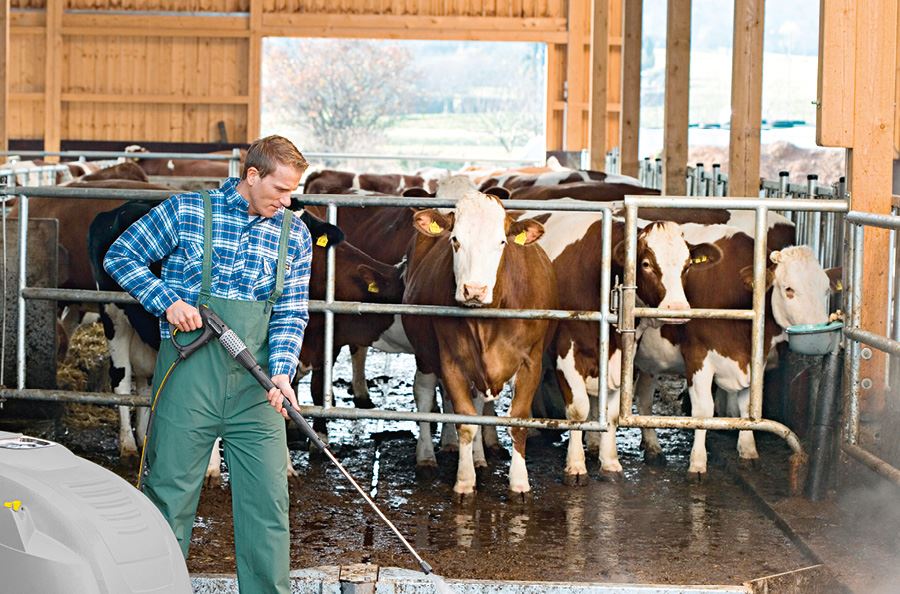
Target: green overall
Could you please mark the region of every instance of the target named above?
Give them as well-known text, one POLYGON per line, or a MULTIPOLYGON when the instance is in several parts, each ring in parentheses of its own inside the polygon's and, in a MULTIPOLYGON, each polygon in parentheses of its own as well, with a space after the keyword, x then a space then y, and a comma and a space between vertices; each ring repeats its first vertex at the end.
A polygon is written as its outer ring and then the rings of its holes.
MULTIPOLYGON (((153 432, 148 438, 146 461, 148 469, 143 492, 155 503, 172 528, 186 558, 206 467, 216 438, 222 437, 231 483, 237 570, 240 591, 245 594, 290 593, 290 545, 285 425, 284 420, 268 403, 265 391, 247 371, 233 360, 215 339, 177 366, 157 401, 153 432)), ((272 306, 282 293, 292 213, 286 208, 280 239, 275 288, 267 301, 242 301, 211 296, 212 218, 210 196, 204 191, 204 233, 202 286, 197 306, 209 305, 243 341, 264 367, 269 358, 268 329, 272 306)), ((178 353, 168 339, 162 342, 154 374, 153 395, 178 353)), ((199 335, 198 331, 178 335, 179 343, 185 344, 199 335)))

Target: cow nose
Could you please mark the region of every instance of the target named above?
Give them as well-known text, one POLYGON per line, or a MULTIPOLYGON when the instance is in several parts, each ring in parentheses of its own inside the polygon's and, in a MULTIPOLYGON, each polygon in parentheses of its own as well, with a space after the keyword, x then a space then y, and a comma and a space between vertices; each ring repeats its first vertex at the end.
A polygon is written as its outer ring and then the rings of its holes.
POLYGON ((465 299, 470 300, 474 299, 483 300, 487 293, 487 286, 485 285, 464 284, 463 291, 465 299))

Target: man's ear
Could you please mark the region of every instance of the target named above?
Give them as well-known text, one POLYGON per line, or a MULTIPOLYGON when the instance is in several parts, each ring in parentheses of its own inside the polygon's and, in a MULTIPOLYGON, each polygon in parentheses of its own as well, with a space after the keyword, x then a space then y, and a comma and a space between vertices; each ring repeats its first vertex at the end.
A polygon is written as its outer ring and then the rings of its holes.
POLYGON ((415 212, 413 219, 413 226, 418 232, 427 236, 436 237, 452 229, 453 220, 452 215, 445 216, 435 209, 426 209, 415 212))
MULTIPOLYGON (((752 292, 753 288, 753 266, 749 265, 742 268, 739 273, 741 279, 746 289, 752 292)), ((765 273, 766 290, 770 289, 774 281, 774 271, 770 268, 766 268, 765 273)))

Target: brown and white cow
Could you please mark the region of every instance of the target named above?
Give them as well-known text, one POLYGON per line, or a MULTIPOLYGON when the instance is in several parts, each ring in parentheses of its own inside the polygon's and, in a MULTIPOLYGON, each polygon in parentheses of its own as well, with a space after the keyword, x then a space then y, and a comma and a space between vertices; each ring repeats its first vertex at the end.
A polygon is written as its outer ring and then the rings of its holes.
MULTIPOLYGON (((441 181, 437 196, 456 199, 456 208, 447 216, 434 209, 419 211, 413 219, 418 234, 410 251, 404 304, 457 305, 482 308, 553 309, 558 305, 555 276, 551 263, 541 248, 533 243, 543 234, 543 225, 531 219, 512 221, 497 198, 478 192, 468 178, 456 176, 441 181)), ((530 416, 532 398, 540 380, 542 353, 551 323, 546 320, 532 320, 403 316, 403 325, 415 352, 420 371, 439 374, 450 396, 456 414, 475 415, 477 410, 472 400, 472 389, 494 399, 513 376, 515 388, 509 416, 522 418, 530 416)), ((459 460, 454 491, 461 498, 474 493, 476 480, 473 458, 473 442, 478 430, 475 425, 462 423, 459 427, 459 460)), ((530 490, 525 461, 526 429, 512 428, 513 450, 509 478, 509 488, 516 498, 522 499, 530 490)))
POLYGON ((627 183, 610 183, 603 181, 591 181, 587 182, 570 183, 561 185, 531 186, 519 188, 511 192, 510 198, 516 200, 549 200, 567 198, 600 202, 623 200, 626 195, 659 195, 659 191, 657 190, 627 183))
POLYGON ((479 185, 479 190, 484 191, 493 187, 502 187, 511 191, 526 187, 539 186, 553 186, 592 181, 632 185, 638 187, 642 187, 639 180, 629 176, 610 174, 601 171, 587 170, 563 170, 536 174, 530 174, 510 173, 488 178, 479 185))
MULTIPOLYGON (((561 308, 572 310, 596 310, 600 307, 602 222, 600 213, 526 211, 522 216, 543 221, 545 233, 538 241, 550 258, 556 271, 561 308)), ((719 255, 716 249, 707 243, 691 244, 685 240, 679 225, 671 222, 654 222, 647 225, 639 232, 637 246, 637 296, 646 304, 667 309, 683 310, 690 307, 683 286, 683 278, 691 267, 715 266, 719 255)), ((550 351, 565 403, 567 420, 585 421, 599 394, 599 329, 596 323, 560 321, 550 351)), ((617 335, 611 331, 609 346, 609 369, 607 391, 609 429, 600 435, 598 445, 595 432, 588 435, 590 446, 599 445, 602 472, 617 473, 623 471, 617 456, 615 437, 619 408, 619 384, 621 369, 621 353, 617 335)), ((576 485, 586 484, 587 476, 581 431, 571 431, 564 478, 565 484, 576 485)), ((622 278, 624 261, 624 223, 619 219, 613 219, 611 241, 614 251, 612 275, 622 278)))
MULTIPOLYGON (((140 166, 148 176, 201 177, 223 179, 229 176, 229 161, 198 158, 199 159, 179 159, 141 158, 137 156, 131 159, 140 166)), ((150 152, 146 148, 136 145, 125 147, 124 151, 139 154, 143 152, 150 152)), ((231 151, 217 151, 209 154, 231 156, 231 151)), ((246 157, 246 150, 241 148, 241 165, 246 157)))
POLYGON ((399 195, 409 188, 422 188, 428 185, 430 191, 434 191, 434 181, 427 181, 419 175, 393 174, 358 173, 347 171, 325 169, 310 172, 304 181, 303 192, 307 194, 339 194, 347 190, 362 190, 391 195, 399 195))
MULTIPOLYGON (((680 326, 649 327, 644 331, 635 363, 641 371, 636 390, 640 414, 649 414, 655 383, 655 373, 681 373, 687 378, 693 417, 713 417, 713 382, 736 399, 740 416, 748 417, 751 346, 751 322, 738 320, 694 319, 680 326)), ((784 340, 784 329, 790 325, 819 323, 828 321, 829 278, 808 246, 794 246, 770 252, 766 277, 767 287, 764 349, 767 354, 774 344, 784 340)), ((753 238, 736 228, 724 225, 682 225, 687 239, 710 241, 723 253, 721 263, 713 270, 692 270, 685 279, 685 291, 692 306, 700 308, 752 308, 752 292, 753 238)), ((704 430, 696 430, 688 473, 700 480, 708 470, 704 430)), ((741 431, 738 440, 739 457, 746 460, 758 459, 752 431, 741 431)), ((654 431, 645 431, 643 446, 651 458, 661 453, 654 431)))

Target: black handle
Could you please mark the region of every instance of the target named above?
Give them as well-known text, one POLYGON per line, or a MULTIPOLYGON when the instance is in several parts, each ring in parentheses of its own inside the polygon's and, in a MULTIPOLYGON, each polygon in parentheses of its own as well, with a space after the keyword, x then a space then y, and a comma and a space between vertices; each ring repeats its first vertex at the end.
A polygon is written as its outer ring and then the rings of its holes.
POLYGON ((180 360, 186 359, 191 355, 209 342, 215 335, 214 331, 208 324, 204 324, 201 329, 201 334, 189 343, 182 345, 176 339, 176 335, 179 331, 173 328, 170 339, 175 349, 178 351, 180 360))

